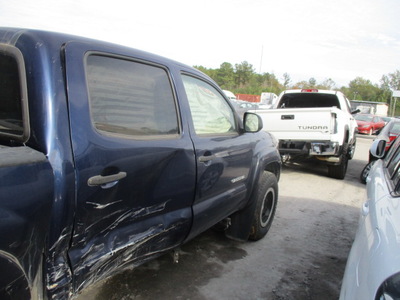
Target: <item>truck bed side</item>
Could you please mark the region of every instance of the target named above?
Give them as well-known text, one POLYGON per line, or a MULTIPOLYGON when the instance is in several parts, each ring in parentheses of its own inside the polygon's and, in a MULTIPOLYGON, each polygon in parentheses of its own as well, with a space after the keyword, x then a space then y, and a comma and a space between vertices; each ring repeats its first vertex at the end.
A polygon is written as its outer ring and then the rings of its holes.
POLYGON ((19 299, 29 294, 29 286, 33 286, 41 271, 40 265, 43 255, 46 236, 42 232, 48 232, 49 218, 53 197, 53 172, 44 154, 27 147, 0 147, 0 267, 2 271, 0 275, 0 286, 4 288, 0 292, 0 299, 19 299))

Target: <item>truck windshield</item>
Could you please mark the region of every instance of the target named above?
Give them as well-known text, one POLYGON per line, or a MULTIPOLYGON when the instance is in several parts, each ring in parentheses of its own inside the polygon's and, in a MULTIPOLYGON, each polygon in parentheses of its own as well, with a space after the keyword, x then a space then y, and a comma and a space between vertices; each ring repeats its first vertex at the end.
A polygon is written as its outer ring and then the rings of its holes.
POLYGON ((367 115, 357 114, 355 117, 355 119, 359 121, 372 122, 373 116, 371 115, 367 115))
POLYGON ((336 107, 340 109, 340 105, 337 96, 333 94, 309 93, 289 93, 284 95, 283 95, 281 101, 280 99, 279 108, 298 108, 329 107, 336 107))

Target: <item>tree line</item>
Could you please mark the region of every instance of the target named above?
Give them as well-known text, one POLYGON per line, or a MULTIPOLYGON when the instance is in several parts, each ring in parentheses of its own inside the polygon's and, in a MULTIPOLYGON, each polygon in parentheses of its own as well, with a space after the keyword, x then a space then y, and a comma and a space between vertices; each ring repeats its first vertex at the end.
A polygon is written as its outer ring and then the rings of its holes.
MULTIPOLYGON (((342 91, 350 100, 361 100, 387 103, 391 108, 392 94, 392 90, 400 90, 400 70, 382 76, 379 84, 373 83, 369 80, 361 77, 357 77, 349 82, 348 86, 337 87, 335 82, 330 78, 318 83, 313 77, 306 81, 302 81, 293 83, 289 74, 285 72, 280 80, 272 73, 266 73, 260 74, 256 73, 252 65, 245 61, 241 63, 233 65, 227 62, 222 63, 218 69, 211 69, 200 66, 193 66, 212 78, 222 89, 229 90, 236 94, 248 94, 259 95, 263 92, 271 92, 277 94, 287 89, 295 89, 312 88, 334 90, 342 91)), ((396 105, 396 111, 400 109, 400 100, 396 105)))

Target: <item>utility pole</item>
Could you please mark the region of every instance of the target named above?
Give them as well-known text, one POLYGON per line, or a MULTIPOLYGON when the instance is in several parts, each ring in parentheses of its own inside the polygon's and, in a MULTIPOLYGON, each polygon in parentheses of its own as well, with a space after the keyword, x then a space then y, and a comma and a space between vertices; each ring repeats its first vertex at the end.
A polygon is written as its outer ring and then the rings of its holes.
POLYGON ((392 94, 392 98, 391 99, 393 102, 392 117, 396 116, 395 115, 396 109, 396 102, 398 97, 399 99, 400 95, 400 90, 394 90, 392 94))

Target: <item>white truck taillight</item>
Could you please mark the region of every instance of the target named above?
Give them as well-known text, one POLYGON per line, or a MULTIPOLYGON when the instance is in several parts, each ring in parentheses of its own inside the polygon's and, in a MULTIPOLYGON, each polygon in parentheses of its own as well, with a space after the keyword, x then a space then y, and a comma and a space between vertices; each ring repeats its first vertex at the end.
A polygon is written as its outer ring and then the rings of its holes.
POLYGON ((336 113, 332 113, 331 116, 331 134, 336 134, 338 132, 337 115, 336 113))

